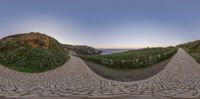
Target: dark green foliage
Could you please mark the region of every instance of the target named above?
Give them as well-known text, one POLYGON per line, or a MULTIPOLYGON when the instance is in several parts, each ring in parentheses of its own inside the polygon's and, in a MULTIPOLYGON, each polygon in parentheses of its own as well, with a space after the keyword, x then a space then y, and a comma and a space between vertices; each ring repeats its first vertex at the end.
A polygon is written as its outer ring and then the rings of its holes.
POLYGON ((121 69, 126 69, 141 68, 149 66, 160 62, 169 58, 174 55, 177 51, 177 48, 173 47, 169 47, 165 48, 148 48, 136 50, 131 50, 126 52, 110 54, 111 55, 78 55, 82 58, 86 60, 92 61, 92 62, 104 65, 110 68, 121 69), (170 53, 165 53, 168 52, 170 53), (149 58, 152 57, 151 59, 149 58), (169 52, 170 51, 172 52, 169 52))
MULTIPOLYGON (((5 38, 1 40, 0 41, 0 64, 13 69, 24 72, 31 72, 29 73, 38 72, 42 72, 48 70, 53 69, 65 63, 69 58, 68 53, 60 43, 54 39, 50 37, 49 38, 49 48, 45 48, 41 47, 35 48, 32 47, 28 44, 21 45, 19 44, 19 40, 21 35, 18 35, 11 38, 5 38)), ((40 42, 40 46, 44 46, 44 42, 40 42)), ((28 34, 23 34, 26 35, 30 35, 28 34)), ((45 35, 41 34, 39 35, 43 35, 43 36, 45 35)))

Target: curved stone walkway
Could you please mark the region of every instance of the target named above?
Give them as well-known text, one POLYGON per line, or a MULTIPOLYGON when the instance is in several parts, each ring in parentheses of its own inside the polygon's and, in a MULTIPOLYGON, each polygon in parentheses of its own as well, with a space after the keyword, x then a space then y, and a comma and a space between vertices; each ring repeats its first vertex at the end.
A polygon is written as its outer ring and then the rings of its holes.
POLYGON ((18 72, 7 68, 3 66, 0 66, 0 96, 12 96, 16 97, 21 96, 31 96, 35 97, 48 96, 48 97, 53 96, 81 96, 85 97, 92 96, 99 97, 97 96, 131 95, 152 95, 180 97, 200 97, 200 65, 190 56, 182 49, 179 49, 177 53, 173 56, 171 60, 168 64, 162 71, 150 78, 145 80, 140 81, 128 82, 122 82, 105 79, 97 75, 92 71, 88 67, 80 58, 72 56, 70 60, 65 64, 61 67, 57 68, 57 69, 42 73, 32 74, 18 72))

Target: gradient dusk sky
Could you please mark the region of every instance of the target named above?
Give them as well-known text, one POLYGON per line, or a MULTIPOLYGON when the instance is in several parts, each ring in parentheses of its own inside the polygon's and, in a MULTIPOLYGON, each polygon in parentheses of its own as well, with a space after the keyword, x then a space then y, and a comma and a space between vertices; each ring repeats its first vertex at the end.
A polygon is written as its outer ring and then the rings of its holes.
POLYGON ((0 38, 9 35, 19 33, 36 32, 40 32, 52 36, 62 43, 71 44, 76 44, 87 45, 92 46, 98 48, 139 48, 146 47, 167 46, 174 45, 186 42, 195 40, 200 39, 200 0, 0 0, 0 38))

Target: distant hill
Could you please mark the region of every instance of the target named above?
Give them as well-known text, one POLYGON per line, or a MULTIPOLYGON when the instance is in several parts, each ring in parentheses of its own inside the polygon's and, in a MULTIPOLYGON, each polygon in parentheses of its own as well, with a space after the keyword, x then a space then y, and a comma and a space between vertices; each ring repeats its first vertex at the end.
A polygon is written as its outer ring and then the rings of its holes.
POLYGON ((0 64, 4 65, 5 66, 19 71, 28 72, 40 72, 55 68, 65 63, 69 58, 68 52, 65 49, 63 45, 53 38, 44 34, 31 32, 32 33, 29 33, 13 35, 3 38, 0 41, 0 64))
POLYGON ((83 45, 73 45, 63 44, 66 49, 70 51, 74 51, 78 54, 92 55, 93 54, 99 54, 103 51, 101 51, 92 47, 87 46, 83 45))
POLYGON ((200 40, 196 40, 196 41, 186 43, 178 45, 176 46, 184 49, 192 56, 200 63, 200 40))
POLYGON ((196 40, 196 41, 184 43, 184 44, 177 45, 177 47, 180 47, 186 50, 187 52, 192 53, 200 53, 200 40, 196 40))

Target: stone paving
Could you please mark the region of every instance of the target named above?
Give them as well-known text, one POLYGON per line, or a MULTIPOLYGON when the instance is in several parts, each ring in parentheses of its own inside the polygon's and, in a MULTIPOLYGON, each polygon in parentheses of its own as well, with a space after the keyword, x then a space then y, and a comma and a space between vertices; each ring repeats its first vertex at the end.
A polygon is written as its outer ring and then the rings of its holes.
POLYGON ((49 97, 53 96, 57 97, 70 96, 95 97, 103 97, 127 95, 132 95, 136 96, 141 95, 147 95, 173 97, 200 97, 200 65, 190 56, 182 49, 179 49, 177 53, 173 56, 171 60, 168 64, 162 71, 148 79, 139 81, 126 82, 122 82, 110 80, 101 77, 97 75, 92 71, 88 67, 81 59, 77 57, 71 56, 71 59, 67 63, 60 67, 56 69, 47 72, 31 74, 18 72, 7 68, 3 66, 0 66, 0 96, 19 97, 42 97, 44 96, 49 97))

